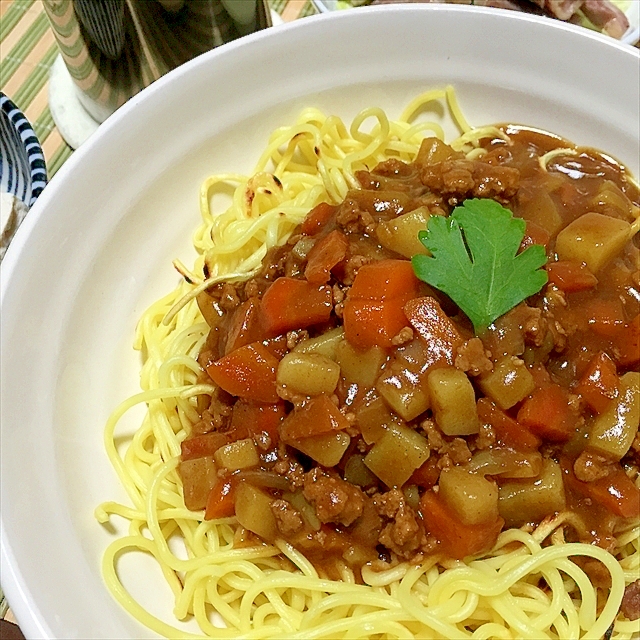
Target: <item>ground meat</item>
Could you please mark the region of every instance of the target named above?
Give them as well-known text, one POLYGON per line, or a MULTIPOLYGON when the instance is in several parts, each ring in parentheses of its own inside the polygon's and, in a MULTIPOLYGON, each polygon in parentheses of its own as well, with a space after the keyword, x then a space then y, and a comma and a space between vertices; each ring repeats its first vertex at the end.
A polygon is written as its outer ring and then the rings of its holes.
POLYGON ((463 438, 454 438, 454 440, 446 445, 439 453, 448 454, 453 464, 458 465, 463 464, 471 459, 471 453, 466 442, 463 438))
POLYGON ((234 286, 229 283, 224 283, 222 286, 219 304, 221 308, 226 311, 230 311, 236 308, 240 303, 240 299, 234 286))
POLYGON ((398 556, 407 559, 414 555, 426 541, 424 530, 418 521, 414 510, 408 506, 403 493, 396 488, 384 494, 378 494, 374 499, 374 503, 379 514, 389 520, 380 534, 379 543, 385 546, 398 556))
POLYGON ((560 322, 554 319, 549 323, 549 330, 552 336, 554 345, 553 350, 559 353, 563 351, 566 347, 567 341, 567 332, 560 322))
POLYGON ((349 289, 349 287, 342 287, 338 284, 334 284, 332 288, 333 299, 334 305, 341 304, 344 300, 349 289))
POLYGON ((260 296, 260 288, 258 283, 255 279, 251 279, 246 282, 244 289, 244 294, 246 299, 256 296, 260 296))
POLYGON ((232 410, 232 405, 226 403, 229 399, 224 391, 218 389, 211 397, 209 407, 202 412, 201 421, 193 425, 192 430, 193 435, 208 433, 216 431, 221 432, 226 431, 229 427, 232 410))
POLYGON ((537 347, 542 346, 547 330, 547 321, 542 315, 542 310, 536 307, 531 307, 527 305, 522 305, 522 311, 521 324, 524 336, 525 343, 537 347))
MULTIPOLYGON (((373 172, 373 176, 394 177, 408 177, 414 174, 414 170, 412 166, 404 162, 394 158, 389 159, 379 163, 375 168, 373 172)), ((394 188, 398 188, 398 184, 394 182, 394 188)))
POLYGON ((427 438, 430 449, 435 450, 439 450, 446 444, 443 436, 433 420, 428 419, 421 422, 420 426, 424 431, 427 438))
POLYGON ((365 231, 369 225, 373 225, 374 221, 370 213, 361 209, 358 202, 353 198, 347 197, 339 207, 336 216, 336 223, 348 233, 361 233, 365 231))
POLYGON ((479 432, 475 439, 474 445, 476 449, 481 450, 487 449, 494 445, 496 441, 496 436, 492 426, 489 424, 481 424, 479 432))
POLYGON ((269 250, 263 261, 263 267, 260 274, 265 280, 272 281, 279 277, 284 275, 287 256, 289 253, 289 248, 286 246, 275 247, 269 250))
POLYGON ((309 336, 308 330, 296 330, 287 332, 286 337, 286 345, 288 350, 293 350, 296 345, 300 342, 307 339, 309 336))
POLYGON ((413 330, 409 327, 404 327, 397 335, 393 337, 391 342, 393 346, 400 346, 409 342, 413 339, 414 335, 413 330))
POLYGON ((628 585, 625 590, 621 605, 621 611, 626 618, 630 620, 636 620, 640 618, 640 580, 636 580, 636 581, 628 585))
POLYGON ((307 401, 308 397, 293 390, 286 386, 287 385, 278 384, 276 388, 276 392, 281 399, 291 403, 295 406, 299 407, 307 401))
POLYGON ((274 465, 272 470, 277 474, 285 477, 288 481, 292 491, 296 489, 301 488, 304 484, 304 471, 301 465, 287 454, 282 448, 278 450, 278 460, 274 465))
POLYGON ((458 347, 455 359, 455 367, 470 374, 470 375, 475 376, 493 371, 493 364, 490 359, 491 353, 485 349, 482 341, 475 336, 458 347))
POLYGON ((364 256, 356 254, 351 256, 346 262, 345 267, 345 274, 342 282, 347 285, 352 285, 356 275, 361 266, 370 262, 370 259, 364 256))
POLYGON ((585 450, 579 455, 574 464, 574 472, 577 478, 584 482, 592 482, 601 478, 608 476, 614 468, 611 461, 601 455, 585 450))
POLYGON ((278 530, 285 536, 294 534, 301 530, 303 526, 303 522, 302 517, 298 510, 293 507, 287 500, 278 499, 271 502, 271 510, 275 518, 278 530))
POLYGON ((306 499, 314 505, 318 519, 324 523, 333 522, 347 526, 351 524, 362 515, 365 496, 359 488, 335 476, 330 476, 316 467, 305 475, 303 493, 306 499))
POLYGON ((462 159, 453 159, 429 165, 425 165, 421 169, 420 177, 423 184, 437 193, 454 196, 456 201, 460 201, 468 197, 492 198, 500 200, 514 196, 516 192, 520 174, 516 168, 501 166, 494 166, 482 161, 462 159))

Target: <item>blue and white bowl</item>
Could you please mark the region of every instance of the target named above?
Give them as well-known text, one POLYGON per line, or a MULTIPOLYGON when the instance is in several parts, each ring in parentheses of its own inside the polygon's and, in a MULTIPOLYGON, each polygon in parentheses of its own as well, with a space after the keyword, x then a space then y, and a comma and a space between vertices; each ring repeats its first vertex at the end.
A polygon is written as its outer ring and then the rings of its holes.
POLYGON ((14 234, 24 218, 28 210, 35 202, 47 183, 46 165, 40 144, 28 120, 6 95, 0 92, 0 215, 1 221, 0 260, 3 257, 14 234))
POLYGON ((29 122, 23 114, 11 101, 7 96, 0 91, 0 191, 10 194, 23 202, 27 207, 31 207, 48 182, 44 157, 39 141, 29 122))

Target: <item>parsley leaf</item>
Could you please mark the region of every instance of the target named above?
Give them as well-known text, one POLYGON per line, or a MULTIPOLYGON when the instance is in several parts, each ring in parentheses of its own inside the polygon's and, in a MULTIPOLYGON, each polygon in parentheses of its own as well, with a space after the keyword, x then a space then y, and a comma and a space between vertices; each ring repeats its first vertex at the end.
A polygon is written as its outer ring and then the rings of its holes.
POLYGON ((417 277, 450 296, 473 323, 476 334, 480 333, 501 316, 526 298, 538 292, 548 280, 547 272, 541 268, 546 262, 544 246, 533 245, 517 255, 525 230, 525 221, 514 217, 509 210, 491 199, 469 199, 454 210, 449 218, 434 216, 429 219, 428 230, 419 232, 418 237, 432 255, 417 255, 412 258, 412 264, 417 277))

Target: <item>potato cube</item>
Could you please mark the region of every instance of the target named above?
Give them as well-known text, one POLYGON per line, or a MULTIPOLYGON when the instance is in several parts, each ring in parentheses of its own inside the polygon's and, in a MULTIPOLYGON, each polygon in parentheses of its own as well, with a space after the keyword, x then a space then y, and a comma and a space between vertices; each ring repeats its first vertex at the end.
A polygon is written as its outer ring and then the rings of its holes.
POLYGON ((235 511, 237 519, 241 526, 258 535, 266 541, 274 541, 278 536, 278 532, 276 520, 271 508, 272 497, 265 492, 245 482, 240 482, 237 487, 235 498, 235 511))
POLYGON ((429 253, 418 237, 418 232, 426 230, 430 214, 424 206, 381 223, 376 227, 376 233, 378 240, 382 246, 410 259, 413 255, 429 253))
POLYGON ((475 394, 472 384, 464 372, 451 367, 442 367, 430 371, 427 378, 427 383, 432 409, 436 422, 445 435, 452 436, 468 435, 478 433, 480 428, 480 421, 477 414, 475 394))
POLYGON ((481 475, 472 473, 460 467, 451 467, 443 470, 440 475, 439 482, 439 495, 442 499, 455 513, 462 522, 467 525, 473 525, 495 521, 498 516, 498 488, 494 483, 486 479, 481 475))
POLYGON ((533 392, 535 388, 535 382, 523 360, 510 356, 505 356, 496 363, 492 372, 479 377, 478 383, 482 391, 501 408, 505 410, 513 406, 533 392))
POLYGON ((563 510, 566 505, 566 501, 561 469, 558 463, 550 459, 545 459, 540 477, 531 481, 513 481, 502 484, 499 490, 499 499, 498 506, 500 515, 505 519, 506 525, 510 527, 514 526, 518 527, 529 522, 537 523, 547 516, 563 510))
POLYGON ((332 467, 337 465, 342 458, 350 443, 350 437, 344 430, 290 441, 287 443, 297 449, 311 458, 319 464, 326 467, 332 467))
POLYGON ((556 242, 556 252, 560 260, 572 260, 585 263, 591 272, 595 274, 610 261, 619 254, 631 236, 631 226, 627 221, 592 212, 583 215, 571 223, 558 234, 556 242))
POLYGON ((220 447, 214 454, 214 459, 218 466, 232 471, 259 466, 260 461, 259 456, 255 444, 251 438, 247 438, 220 447))
POLYGON ((399 487, 406 483, 416 469, 420 467, 429 457, 430 449, 427 440, 421 435, 409 427, 403 426, 393 426, 385 434, 373 447, 366 456, 364 461, 367 467, 389 487, 399 487))
POLYGON ((356 349, 347 340, 343 340, 337 343, 335 356, 336 362, 340 365, 341 373, 348 385, 355 384, 366 389, 373 387, 375 381, 379 374, 381 368, 387 359, 386 353, 382 348, 375 346, 363 351, 356 349))
POLYGON ((338 327, 313 338, 308 338, 297 343, 293 350, 295 353, 318 353, 325 356, 331 360, 335 360, 336 349, 337 343, 344 339, 344 331, 342 327, 338 327))
POLYGON ((278 366, 276 378, 278 384, 300 394, 310 396, 316 396, 324 393, 329 395, 333 393, 337 385, 340 375, 340 367, 334 361, 319 353, 308 353, 290 352, 283 357, 278 366))
POLYGON ((427 410, 430 406, 430 401, 428 389, 423 377, 398 364, 384 371, 376 383, 376 389, 388 404, 403 420, 408 421, 412 420, 427 410))
POLYGON ((208 496, 218 479, 217 470, 213 456, 206 456, 193 459, 181 461, 179 464, 178 471, 183 483, 183 491, 185 506, 190 510, 200 510, 206 507, 208 496))
POLYGON ((621 387, 619 396, 609 405, 608 409, 596 417, 590 428, 588 440, 589 446, 604 455, 618 461, 628 452, 640 426, 640 374, 636 372, 628 372, 621 377, 620 382, 621 387))

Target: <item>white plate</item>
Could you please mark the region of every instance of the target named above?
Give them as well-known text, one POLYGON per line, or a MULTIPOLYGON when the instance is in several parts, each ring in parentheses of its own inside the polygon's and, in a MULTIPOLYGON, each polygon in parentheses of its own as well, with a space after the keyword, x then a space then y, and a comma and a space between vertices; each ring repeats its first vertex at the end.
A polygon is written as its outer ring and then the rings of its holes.
MULTIPOLYGON (((102 447, 105 418, 122 399, 138 390, 138 357, 131 348, 136 320, 146 306, 173 287, 177 279, 170 260, 194 261, 189 239, 198 222, 198 189, 203 179, 213 171, 250 171, 272 128, 291 120, 303 106, 313 104, 348 117, 367 105, 381 105, 394 116, 417 92, 453 82, 465 113, 473 124, 512 120, 557 132, 578 143, 604 148, 638 173, 639 99, 638 53, 610 39, 578 28, 521 14, 443 5, 414 5, 360 10, 308 18, 247 37, 208 53, 158 81, 123 107, 63 166, 37 202, 10 247, 2 267, 1 530, 3 587, 27 637, 101 639, 150 637, 112 599, 102 583, 99 560, 112 535, 94 521, 93 510, 100 501, 124 497, 102 447)), ((125 563, 126 582, 167 621, 172 621, 171 596, 158 571, 125 563)))
MULTIPOLYGON (((629 0, 624 6, 624 11, 629 21, 629 27, 620 40, 626 44, 635 45, 640 39, 640 0, 629 0)), ((313 4, 319 12, 324 13, 330 12, 344 8, 346 3, 342 0, 312 0, 313 4)))

